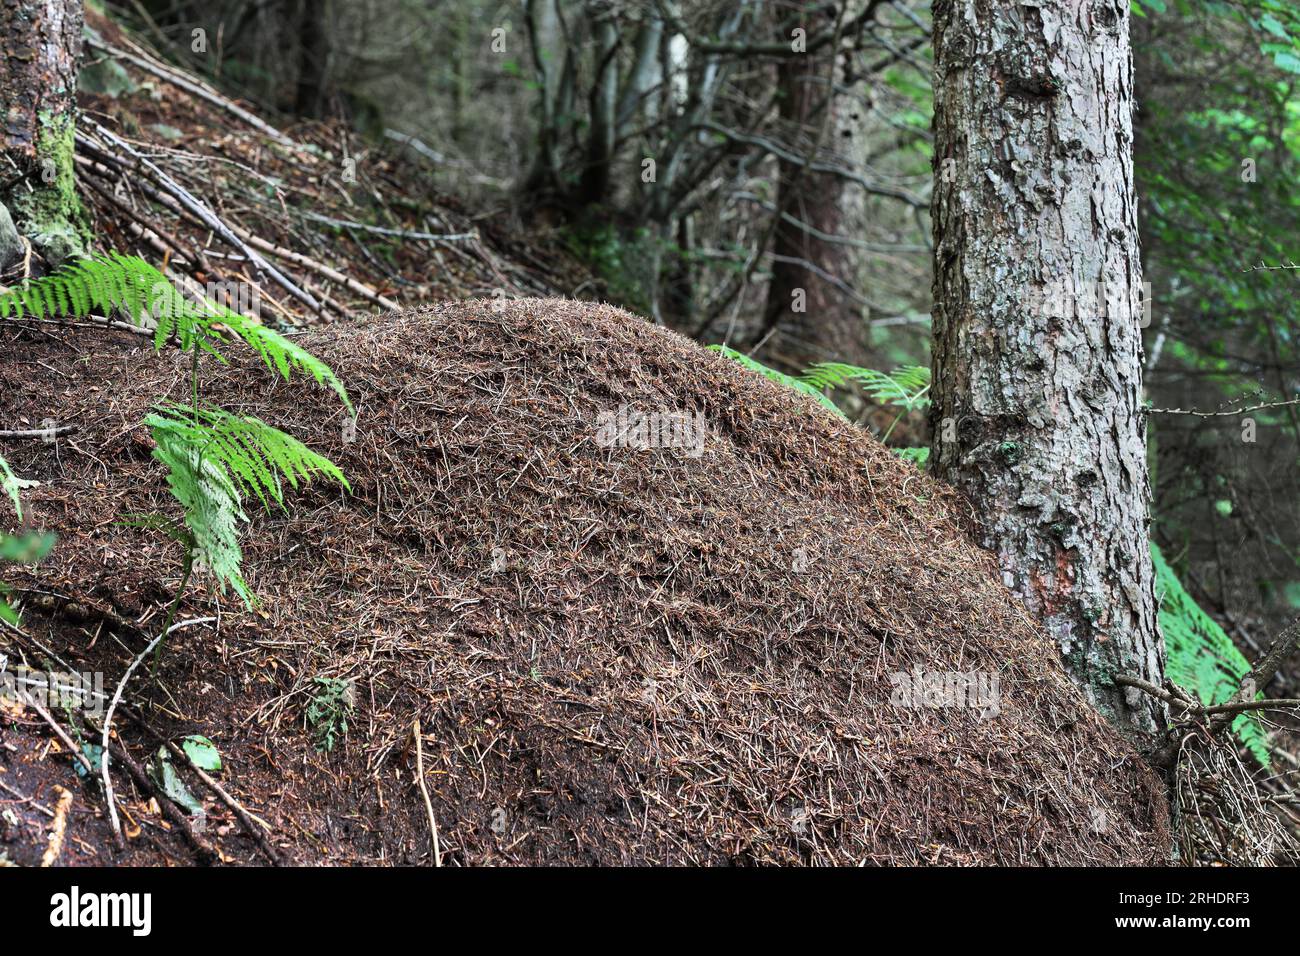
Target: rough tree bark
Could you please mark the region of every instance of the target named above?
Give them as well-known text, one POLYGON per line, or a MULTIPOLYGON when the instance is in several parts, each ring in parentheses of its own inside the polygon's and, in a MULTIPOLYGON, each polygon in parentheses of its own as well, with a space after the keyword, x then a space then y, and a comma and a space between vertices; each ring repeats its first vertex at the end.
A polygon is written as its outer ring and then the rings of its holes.
POLYGON ((1160 685, 1164 662, 1148 543, 1148 481, 1141 397, 1141 276, 1132 167, 1133 88, 1127 0, 1049 0, 1013 5, 998 0, 937 0, 933 9, 935 61, 935 188, 932 207, 935 246, 932 462, 936 473, 967 493, 984 516, 986 544, 997 551, 1006 581, 1059 642, 1069 671, 1107 718, 1128 731, 1153 731, 1161 718, 1158 702, 1112 681, 1122 671, 1160 685))
POLYGON ((18 229, 48 261, 57 263, 84 250, 84 222, 75 187, 74 141, 78 60, 81 48, 83 16, 81 0, 0 0, 0 104, 4 118, 3 137, 0 143, 0 203, 9 211, 18 229))

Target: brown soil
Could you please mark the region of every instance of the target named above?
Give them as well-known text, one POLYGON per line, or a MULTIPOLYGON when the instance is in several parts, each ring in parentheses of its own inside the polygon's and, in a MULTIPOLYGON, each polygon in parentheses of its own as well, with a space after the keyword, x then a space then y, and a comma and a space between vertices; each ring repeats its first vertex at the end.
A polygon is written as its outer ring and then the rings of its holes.
MULTIPOLYGON (((207 398, 288 429, 344 466, 353 494, 316 487, 292 497, 290 514, 256 518, 244 552, 249 582, 264 602, 256 613, 203 587, 184 602, 182 617, 220 613, 219 624, 184 629, 165 648, 156 681, 139 671, 126 696, 166 736, 206 733, 225 755, 224 785, 263 821, 286 859, 304 863, 431 863, 430 822, 415 777, 414 720, 421 720, 426 774, 445 864, 827 863, 1136 864, 1167 860, 1167 816, 1158 781, 1069 684, 1052 645, 998 582, 992 557, 971 543, 956 495, 815 405, 679 337, 612 308, 547 299, 501 305, 477 299, 311 333, 300 340, 340 371, 361 414, 354 441, 346 441, 342 408, 310 383, 279 381, 245 355, 203 373, 207 398), (625 404, 647 412, 701 412, 707 429, 703 455, 598 444, 597 416, 625 404), (891 673, 916 669, 996 674, 1000 712, 891 706, 891 673), (318 753, 303 717, 319 675, 352 681, 357 708, 334 752, 318 753)), ((5 567, 4 578, 24 589, 26 638, 0 629, 0 651, 39 661, 42 644, 77 668, 104 669, 110 687, 156 632, 180 573, 180 554, 163 537, 113 524, 121 514, 173 509, 141 419, 155 396, 184 397, 184 358, 154 355, 132 334, 0 330, 0 421, 75 424, 77 431, 55 442, 5 443, 14 471, 43 483, 25 495, 33 524, 58 531, 58 547, 36 570, 5 567)), ((94 786, 79 783, 38 718, 0 715, 0 783, 50 809, 58 782, 77 795, 62 862, 194 862, 195 854, 123 774, 115 780, 139 829, 124 855, 114 851, 94 786)), ((0 850, 19 863, 40 858, 49 818, 7 790, 0 797, 19 822, 0 829, 0 850)), ((204 839, 230 861, 266 862, 225 809, 191 779, 213 812, 204 839)), ((121 740, 141 763, 157 746, 136 721, 120 719, 121 740)))

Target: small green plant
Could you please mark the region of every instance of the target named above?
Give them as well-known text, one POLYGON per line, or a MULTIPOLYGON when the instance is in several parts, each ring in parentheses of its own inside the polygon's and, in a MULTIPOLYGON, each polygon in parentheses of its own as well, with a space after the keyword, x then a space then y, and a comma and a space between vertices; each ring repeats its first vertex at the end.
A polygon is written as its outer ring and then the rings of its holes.
MULTIPOLYGON (((828 394, 839 388, 858 387, 876 403, 902 409, 880 439, 886 443, 898 421, 909 412, 928 407, 931 382, 931 371, 923 366, 911 365, 901 366, 888 373, 843 363, 828 362, 818 363, 806 369, 799 376, 792 376, 769 367, 725 345, 711 345, 711 349, 774 381, 813 397, 841 417, 846 417, 828 394)), ((928 460, 929 448, 903 448, 895 450, 903 457, 922 465, 928 460)))
MULTIPOLYGON (((9 561, 17 563, 34 563, 46 555, 54 543, 54 535, 31 532, 15 535, 11 535, 0 532, 0 561, 9 561)), ((22 520, 22 505, 20 495, 22 489, 34 486, 36 482, 22 479, 16 476, 5 459, 0 455, 0 491, 10 498, 19 519, 22 520)), ((11 589, 0 580, 0 619, 12 625, 18 625, 18 614, 8 603, 5 597, 11 589)))
POLYGON ((666 251, 644 227, 628 234, 609 222, 581 222, 565 228, 563 238, 568 251, 588 266, 603 283, 609 298, 643 314, 649 314, 650 300, 647 290, 652 279, 646 265, 653 260, 657 247, 660 255, 666 251))
MULTIPOLYGON (((1166 672, 1169 678, 1194 695, 1206 706, 1225 703, 1237 690, 1252 667, 1220 625, 1203 610, 1185 589, 1156 544, 1151 542, 1151 551, 1156 577, 1156 591, 1160 601, 1159 622, 1165 640, 1167 657, 1166 672)), ((1268 736, 1256 713, 1244 713, 1235 718, 1231 727, 1235 734, 1262 766, 1268 767, 1270 763, 1268 736)))
POLYGON ((333 750, 339 738, 347 733, 349 719, 355 707, 355 693, 352 681, 328 677, 316 676, 311 679, 317 689, 305 711, 306 720, 315 737, 317 750, 327 753, 333 750))
POLYGON ((38 278, 0 297, 0 318, 81 319, 96 312, 121 314, 136 325, 154 324, 153 345, 157 353, 170 343, 191 355, 187 405, 161 400, 144 420, 157 444, 152 456, 168 469, 167 482, 183 513, 179 522, 160 516, 135 517, 127 523, 164 531, 185 548, 182 578, 164 626, 165 635, 194 570, 201 568, 210 571, 223 591, 230 586, 250 608, 257 602, 243 578, 239 533, 247 520, 242 501, 251 493, 268 511, 273 503, 284 508, 283 481, 294 487, 318 475, 349 488, 341 469, 286 433, 252 417, 238 416, 201 400, 200 360, 204 355, 224 363, 223 348, 237 340, 254 350, 270 370, 288 379, 297 371, 334 390, 351 413, 352 404, 340 380, 329 366, 281 334, 209 299, 185 297, 160 271, 138 257, 111 254, 77 261, 49 276, 38 278))

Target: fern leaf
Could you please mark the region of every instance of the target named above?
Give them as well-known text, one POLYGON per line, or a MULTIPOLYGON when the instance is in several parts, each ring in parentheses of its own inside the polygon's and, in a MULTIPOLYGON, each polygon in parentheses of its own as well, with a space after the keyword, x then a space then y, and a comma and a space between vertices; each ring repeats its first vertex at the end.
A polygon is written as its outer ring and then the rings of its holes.
POLYGON ((340 379, 330 366, 286 337, 208 299, 194 301, 176 288, 164 274, 141 258, 111 252, 103 256, 83 259, 67 265, 52 275, 32 279, 21 288, 0 294, 0 318, 32 316, 38 319, 57 316, 75 319, 85 318, 96 310, 123 313, 132 324, 142 325, 148 317, 154 320, 154 345, 157 352, 174 336, 183 350, 200 349, 224 362, 218 347, 223 340, 219 325, 255 350, 270 369, 289 379, 294 371, 306 373, 318 383, 334 389, 351 413, 355 411, 340 379))
MULTIPOLYGON (((1180 686, 1194 694, 1207 706, 1224 703, 1234 694, 1252 667, 1217 622, 1204 612, 1182 585, 1153 541, 1150 546, 1156 577, 1156 590, 1160 599, 1159 622, 1167 645, 1167 676, 1180 686)), ((1264 768, 1270 765, 1268 736, 1257 715, 1247 713, 1236 717, 1231 728, 1264 768)))
POLYGON ((205 563, 223 590, 229 585, 251 609, 257 602, 242 576, 242 552, 239 545, 239 529, 247 520, 238 488, 220 464, 204 457, 202 450, 182 431, 155 426, 153 433, 156 443, 153 456, 168 468, 167 480, 173 495, 182 506, 185 524, 191 534, 194 555, 205 563))
POLYGON ((845 417, 842 411, 823 393, 822 389, 808 382, 773 369, 725 345, 715 344, 708 348, 736 361, 746 368, 763 375, 771 380, 813 397, 821 404, 841 417, 845 417))
POLYGON ((878 403, 898 406, 911 410, 929 405, 930 370, 923 366, 901 366, 888 373, 843 363, 824 362, 815 364, 804 372, 798 379, 819 390, 857 384, 878 403))
POLYGON ((312 451, 300 441, 254 417, 237 416, 216 407, 203 407, 197 410, 174 404, 161 404, 144 420, 156 437, 162 433, 201 451, 205 459, 213 463, 243 491, 253 492, 268 510, 272 502, 283 507, 282 478, 295 488, 317 476, 322 476, 351 490, 342 472, 332 461, 312 451))
POLYGON ((343 384, 331 367, 311 353, 276 331, 254 322, 229 310, 224 310, 220 320, 233 333, 256 351, 271 370, 279 372, 286 380, 290 379, 293 369, 307 373, 319 384, 327 386, 334 390, 351 413, 355 411, 343 384))

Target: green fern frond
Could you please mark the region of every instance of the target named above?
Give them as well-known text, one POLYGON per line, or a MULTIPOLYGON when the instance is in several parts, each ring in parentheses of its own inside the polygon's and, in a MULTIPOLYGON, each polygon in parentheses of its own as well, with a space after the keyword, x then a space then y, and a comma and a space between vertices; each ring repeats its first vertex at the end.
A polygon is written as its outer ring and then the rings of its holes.
POLYGON ((254 417, 237 416, 216 407, 202 407, 196 411, 189 407, 167 403, 158 405, 145 421, 157 439, 161 433, 201 451, 205 459, 217 464, 240 489, 255 494, 268 510, 273 503, 283 506, 282 478, 295 488, 317 476, 323 476, 351 490, 342 472, 331 460, 312 451, 300 441, 254 417))
POLYGON ((157 352, 174 337, 183 350, 198 348, 224 362, 218 347, 224 340, 223 330, 253 347, 269 368, 288 379, 294 370, 308 374, 317 382, 334 390, 350 410, 354 410, 343 384, 330 366, 279 333, 210 300, 186 296, 163 273, 141 258, 112 253, 71 263, 51 275, 30 280, 25 285, 0 296, 0 318, 85 318, 95 312, 124 314, 131 323, 142 326, 148 318, 155 322, 154 345, 157 352))
POLYGON ((340 469, 328 459, 316 453, 291 436, 253 417, 237 416, 215 407, 192 408, 164 403, 145 419, 157 444, 153 456, 169 468, 168 484, 183 510, 185 524, 192 538, 192 551, 216 577, 223 589, 229 584, 250 608, 256 602, 242 575, 242 552, 239 545, 239 531, 248 518, 242 508, 244 494, 251 491, 268 510, 273 502, 284 507, 282 480, 295 487, 320 475, 350 488, 340 469))
POLYGON ((238 487, 221 464, 205 456, 202 450, 184 430, 155 426, 152 433, 157 444, 152 456, 168 468, 168 483, 174 496, 182 506, 185 524, 192 536, 191 555, 204 563, 217 580, 223 591, 228 584, 250 608, 256 604, 255 598, 242 576, 242 552, 239 545, 239 529, 248 519, 241 506, 242 500, 238 487))
POLYGON ((815 364, 799 376, 799 380, 821 391, 827 388, 836 388, 857 384, 878 403, 893 405, 911 410, 929 405, 930 371, 927 367, 912 365, 899 367, 888 373, 843 363, 824 362, 815 364))
MULTIPOLYGON (((1204 612, 1183 586, 1164 558, 1158 546, 1153 541, 1150 546, 1156 577, 1157 596, 1160 600, 1159 621, 1167 647, 1167 676, 1208 706, 1226 702, 1237 690, 1252 667, 1216 621, 1204 612)), ((1268 736, 1257 715, 1248 713, 1235 718, 1231 728, 1264 768, 1270 765, 1268 736)))
POLYGON ((736 361, 749 370, 757 372, 773 381, 815 398, 818 402, 841 417, 845 417, 843 413, 821 389, 807 382, 769 367, 725 345, 716 344, 708 346, 708 348, 736 361))
POLYGON ((292 370, 308 373, 319 384, 330 387, 341 399, 350 413, 356 413, 341 381, 330 366, 302 347, 275 331, 225 309, 219 320, 260 355, 268 368, 281 374, 286 380, 290 379, 292 370))
POLYGON ((159 282, 170 285, 160 272, 139 257, 110 253, 103 256, 84 259, 68 264, 53 274, 29 280, 23 286, 0 295, 0 318, 31 316, 37 319, 58 317, 85 318, 95 310, 122 312, 133 322, 141 323, 147 314, 151 292, 159 282))

